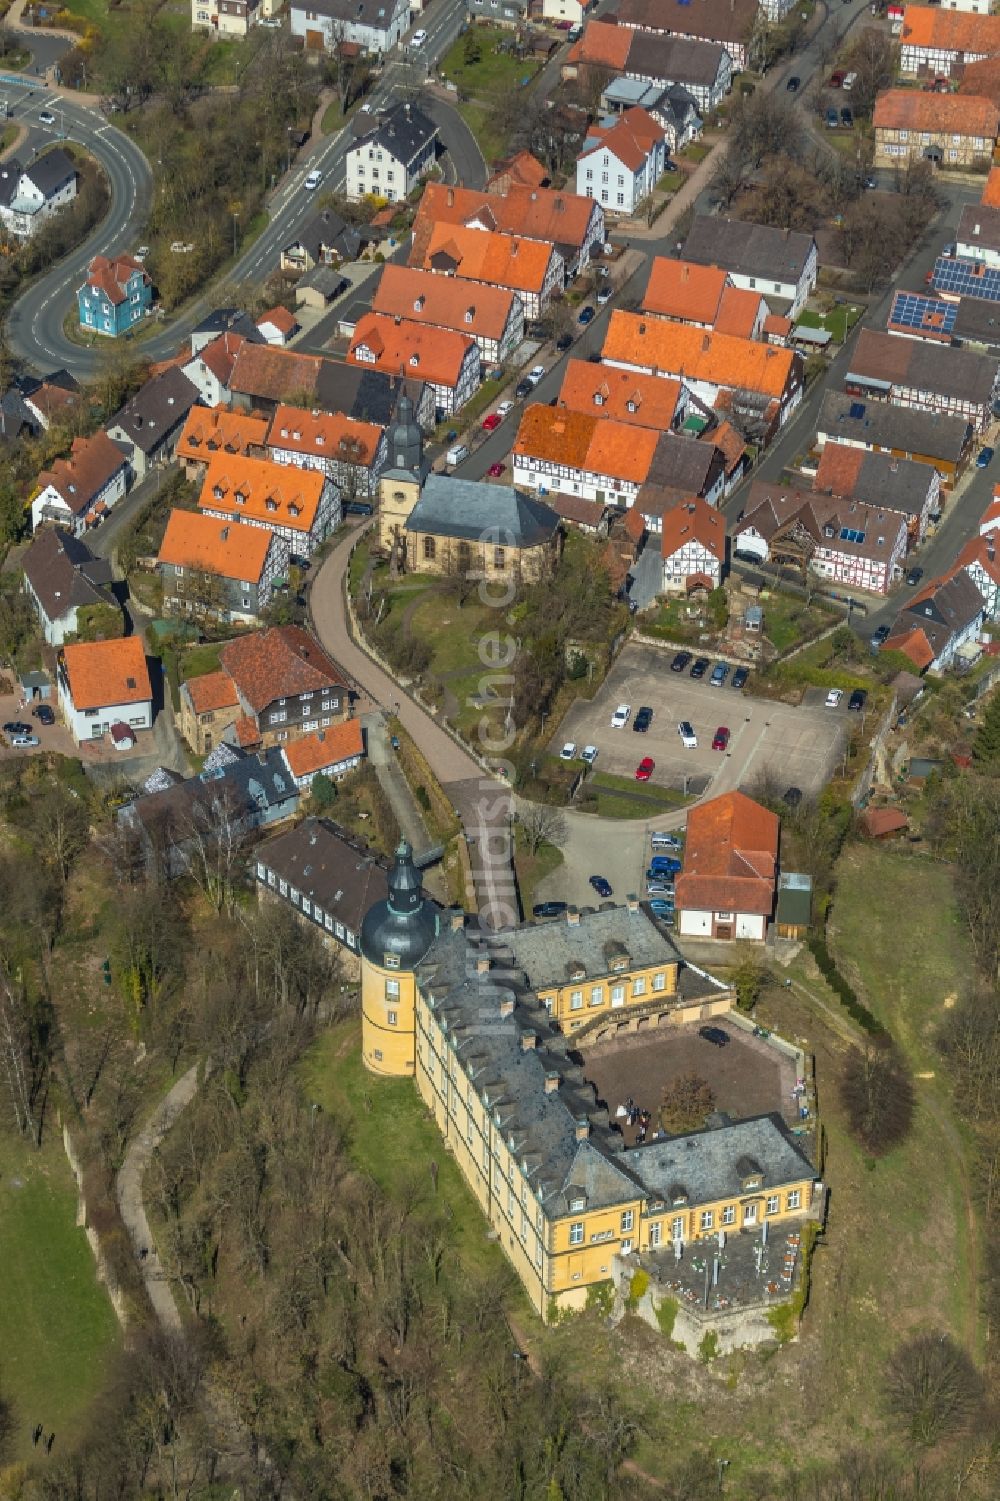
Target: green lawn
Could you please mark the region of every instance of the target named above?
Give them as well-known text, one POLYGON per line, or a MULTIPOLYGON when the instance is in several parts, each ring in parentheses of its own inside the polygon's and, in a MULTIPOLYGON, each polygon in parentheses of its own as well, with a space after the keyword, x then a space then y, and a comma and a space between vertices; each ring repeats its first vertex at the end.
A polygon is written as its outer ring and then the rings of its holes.
POLYGON ((476 25, 457 39, 441 61, 439 71, 445 79, 455 83, 462 92, 471 97, 487 98, 524 86, 523 80, 530 80, 539 69, 539 64, 534 59, 518 59, 512 52, 497 50, 503 47, 510 47, 514 38, 510 30, 502 27, 476 25), (466 61, 473 38, 479 55, 473 60, 466 61))
POLYGON ((321 132, 325 135, 338 131, 343 127, 345 118, 338 99, 333 99, 326 109, 321 120, 321 132))
POLYGON ((523 912, 528 917, 537 899, 536 889, 546 877, 563 864, 564 857, 560 848, 544 842, 535 855, 529 854, 518 836, 515 851, 515 865, 523 912))
POLYGON ((39 1421, 65 1446, 77 1435, 86 1409, 100 1387, 104 1365, 118 1339, 118 1326, 107 1296, 96 1280, 94 1260, 82 1229, 76 1227, 76 1189, 57 1134, 52 1134, 40 1153, 7 1136, 0 1140, 0 1266, 3 1270, 0 1300, 0 1380, 4 1395, 14 1403, 13 1454, 25 1457, 31 1452, 30 1431, 39 1421))
POLYGON ((605 772, 593 772, 587 780, 585 792, 596 795, 597 804, 596 811, 601 818, 634 819, 651 818, 665 812, 684 807, 689 800, 680 790, 651 783, 637 784, 634 778, 619 776, 605 772))
MULTIPOLYGON (((81 17, 100 29, 105 29, 109 22, 109 11, 106 0, 64 0, 63 8, 75 16, 81 17)), ((128 11, 122 11, 118 13, 123 16, 127 15, 128 11)))
POLYGON ((833 623, 836 617, 831 611, 823 609, 816 605, 808 605, 804 599, 794 595, 771 592, 764 603, 764 633, 780 654, 817 629, 833 623))
POLYGON ((850 329, 860 318, 863 309, 856 305, 842 305, 834 308, 825 314, 806 308, 799 316, 798 323, 805 327, 826 329, 837 342, 844 342, 850 329))
POLYGON ((181 680, 198 677, 218 670, 221 652, 224 642, 210 642, 190 647, 183 652, 180 663, 181 680))

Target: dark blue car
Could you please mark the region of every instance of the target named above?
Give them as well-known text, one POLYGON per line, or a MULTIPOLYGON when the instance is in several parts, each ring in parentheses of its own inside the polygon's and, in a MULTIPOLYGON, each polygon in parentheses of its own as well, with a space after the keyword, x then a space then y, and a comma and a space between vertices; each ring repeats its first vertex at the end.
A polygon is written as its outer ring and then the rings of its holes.
POLYGON ((592 875, 589 879, 589 883, 601 898, 607 898, 611 897, 613 893, 611 885, 604 876, 596 875, 592 875))
POLYGON ((682 862, 677 857, 662 855, 653 855, 650 861, 650 870, 660 875, 679 872, 682 868, 682 862))
POLYGON ((594 307, 590 305, 585 305, 578 316, 578 322, 583 326, 588 326, 595 316, 595 311, 594 307))

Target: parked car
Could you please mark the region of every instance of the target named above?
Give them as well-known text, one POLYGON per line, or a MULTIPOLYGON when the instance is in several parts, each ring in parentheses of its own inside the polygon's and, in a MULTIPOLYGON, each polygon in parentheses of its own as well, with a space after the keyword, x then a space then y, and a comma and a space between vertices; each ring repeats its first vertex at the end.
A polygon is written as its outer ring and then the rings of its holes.
POLYGON ((663 164, 663 168, 664 172, 673 172, 678 173, 682 170, 677 163, 669 159, 666 159, 663 164))
POLYGON ((727 750, 730 738, 730 731, 728 727, 723 726, 719 726, 713 738, 712 745, 712 750, 725 752, 727 750))
POLYGON ((596 310, 592 305, 588 304, 583 307, 578 316, 579 325, 586 326, 594 319, 596 310))
POLYGON ((682 861, 674 855, 653 855, 650 860, 649 871, 660 879, 678 873, 682 867, 682 861))
POLYGON ((565 761, 570 761, 576 758, 576 742, 566 742, 563 746, 559 754, 561 759, 565 761))
POLYGON ((678 725, 678 732, 685 749, 697 749, 697 737, 689 721, 681 721, 678 725))
POLYGON ((14 748, 32 748, 36 747, 40 744, 39 739, 30 732, 26 734, 15 735, 11 737, 11 746, 14 748))
POLYGON ((853 114, 851 108, 845 106, 840 109, 840 118, 842 126, 846 128, 853 128, 853 114))
POLYGON ((42 704, 32 709, 32 716, 38 720, 40 724, 49 726, 55 723, 55 716, 51 707, 46 704, 42 704))
POLYGON ((984 469, 988 467, 994 456, 995 448, 988 446, 984 446, 979 452, 976 459, 976 467, 980 469, 984 469))
POLYGON ((673 885, 653 879, 647 873, 646 896, 673 902, 675 893, 673 885))
POLYGON ((581 759, 588 765, 592 766, 596 760, 599 754, 598 747, 591 744, 586 745, 581 753, 581 759))
POLYGON ((915 587, 919 584, 924 575, 924 571, 922 567, 916 566, 909 570, 906 576, 906 582, 908 586, 915 587))
POLYGON ((613 894, 613 890, 607 879, 599 875, 591 875, 588 882, 601 898, 610 898, 613 894))
POLYGON ((409 42, 409 46, 411 50, 418 50, 423 46, 427 39, 427 32, 423 27, 414 32, 409 42))
POLYGON ((655 831, 651 836, 651 844, 654 851, 666 849, 673 850, 680 850, 683 842, 679 836, 666 832, 655 831))
POLYGON ((344 502, 342 508, 344 515, 369 516, 373 515, 373 505, 369 502, 354 500, 344 502))
POLYGON ((825 707, 834 708, 838 707, 843 697, 843 690, 838 688, 834 688, 828 691, 825 700, 825 707))
POLYGON ((505 472, 505 464, 501 461, 495 461, 489 468, 487 472, 490 477, 498 478, 505 472))
POLYGON ((830 129, 837 129, 839 124, 839 118, 837 110, 831 106, 826 112, 825 120, 826 126, 830 129))
POLYGON ((644 757, 635 770, 635 780, 642 782, 649 780, 655 767, 655 761, 650 757, 644 757))
POLYGON ((749 677, 749 669, 742 667, 738 667, 734 673, 731 682, 731 688, 738 690, 743 688, 747 682, 749 677))
POLYGON ((534 387, 534 383, 526 377, 520 380, 515 387, 515 397, 522 399, 530 395, 534 387))
POLYGON ((699 1028, 699 1036, 713 1045, 719 1047, 723 1047, 727 1045, 729 1041, 729 1035, 722 1028, 714 1026, 703 1026, 699 1028))
POLYGON ((509 399, 505 399, 498 404, 497 411, 497 415, 504 419, 513 408, 515 403, 509 399))
POLYGON ((12 721, 2 724, 3 733, 11 737, 21 735, 32 734, 32 725, 17 721, 12 721))
POLYGON ((564 352, 572 346, 573 340, 573 334, 566 332, 559 336, 555 345, 557 351, 564 352))
POLYGON ((712 672, 710 679, 710 686, 722 687, 729 673, 729 668, 728 664, 722 663, 717 663, 712 672))
POLYGON ((545 918, 559 916, 567 911, 568 903, 560 901, 547 901, 535 905, 532 910, 533 917, 540 918, 545 918))
POLYGON ((884 623, 879 626, 870 639, 870 648, 874 651, 878 651, 890 635, 891 629, 889 625, 884 623))
POLYGON ((633 732, 646 733, 653 721, 653 711, 651 707, 647 706, 642 706, 637 712, 633 722, 633 732))
POLYGON ((796 93, 799 89, 801 82, 799 77, 793 75, 786 80, 786 91, 790 93, 796 93))
POLYGON ((851 694, 848 703, 848 710, 856 712, 862 711, 867 700, 867 694, 865 690, 856 689, 851 694))
POLYGON ((653 897, 648 904, 653 915, 661 920, 673 921, 675 912, 674 906, 672 902, 660 897, 653 897))
POLYGON ((599 306, 604 306, 613 298, 614 290, 611 286, 605 284, 598 290, 596 299, 599 306))
POLYGON ((540 363, 533 366, 527 377, 533 389, 538 384, 546 372, 546 368, 544 364, 540 363))
POLYGON ((38 118, 40 123, 44 125, 50 126, 55 124, 55 114, 49 110, 42 110, 39 114, 38 118))
POLYGON ((683 650, 676 653, 670 664, 672 671, 679 673, 685 670, 692 659, 692 653, 683 650))
POLYGON ((703 678, 710 664, 708 657, 698 657, 690 668, 690 677, 693 679, 699 679, 703 678))
POLYGON ((487 415, 484 419, 482 425, 483 429, 488 432, 494 431, 501 423, 503 419, 498 412, 494 412, 487 415))
POLYGON ((831 76, 828 82, 828 87, 833 88, 839 88, 842 86, 845 74, 842 70, 836 70, 831 76))
POLYGON ((628 721, 631 714, 630 704, 624 703, 617 706, 611 718, 611 727, 616 728, 623 728, 628 721))

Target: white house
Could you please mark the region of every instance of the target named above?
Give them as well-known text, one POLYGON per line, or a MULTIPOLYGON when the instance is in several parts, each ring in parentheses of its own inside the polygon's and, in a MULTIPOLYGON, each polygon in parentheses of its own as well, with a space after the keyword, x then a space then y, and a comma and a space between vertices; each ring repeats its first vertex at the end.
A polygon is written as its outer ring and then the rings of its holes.
POLYGON ((274 8, 270 0, 191 0, 192 30, 210 31, 214 35, 225 37, 246 37, 250 27, 262 17, 270 17, 274 8))
POLYGON ((343 42, 355 43, 372 55, 384 55, 400 42, 410 23, 410 0, 303 0, 292 0, 290 11, 290 27, 292 36, 302 38, 306 50, 333 50, 343 42))
POLYGON ((421 109, 407 101, 397 105, 348 150, 346 158, 346 191, 348 198, 358 200, 368 196, 384 198, 391 202, 404 200, 435 162, 437 127, 421 109))
POLYGON ((649 196, 663 172, 666 159, 666 131, 648 112, 635 106, 613 119, 607 119, 590 128, 577 161, 576 182, 578 194, 599 200, 606 213, 631 214, 639 203, 649 196))
POLYGON ((300 791, 307 791, 316 776, 321 774, 337 781, 359 765, 365 753, 364 738, 360 718, 350 718, 326 728, 303 736, 282 747, 282 752, 291 776, 300 791))
POLYGON ((329 413, 279 405, 271 422, 266 441, 269 458, 276 464, 319 470, 334 482, 346 499, 375 495, 380 474, 386 464, 388 453, 386 430, 379 424, 362 422, 339 413, 329 413))
POLYGON ((728 272, 735 286, 761 294, 788 307, 782 307, 794 320, 817 285, 818 249, 812 234, 699 213, 695 218, 682 251, 683 259, 703 265, 720 267, 728 272))
POLYGON ((726 530, 725 517, 703 499, 691 497, 663 514, 661 536, 661 553, 663 564, 663 590, 667 593, 687 593, 698 586, 710 590, 720 586, 726 557, 726 530))
POLYGON ((47 219, 74 200, 77 194, 78 175, 74 164, 63 150, 57 147, 42 154, 24 168, 15 156, 0 164, 0 220, 7 231, 22 239, 29 238, 47 219))
POLYGON ((264 313, 257 319, 256 326, 265 343, 279 347, 287 345, 299 329, 299 325, 294 315, 285 308, 278 306, 264 313))
POLYGON ((101 738, 119 724, 134 730, 151 729, 153 694, 142 639, 136 635, 122 639, 66 645, 60 651, 57 664, 57 679, 60 710, 77 744, 101 738))
POLYGON ((24 588, 36 611, 46 642, 53 646, 60 646, 66 637, 78 631, 78 611, 89 607, 117 604, 112 588, 112 566, 105 560, 94 557, 85 544, 68 531, 59 527, 46 527, 32 541, 23 558, 24 588))
POLYGON ((125 453, 104 431, 98 431, 91 438, 74 438, 69 458, 56 459, 50 470, 40 472, 37 481, 38 489, 31 503, 32 526, 35 531, 45 521, 52 521, 69 528, 78 537, 102 520, 106 514, 126 493, 129 464, 125 453))
POLYGON ((681 936, 723 940, 764 941, 775 903, 780 825, 778 817, 741 792, 730 792, 692 808, 688 815, 682 870, 676 880, 677 933, 681 936))
POLYGON ((919 669, 939 673, 951 667, 959 656, 975 653, 987 608, 983 595, 964 568, 959 568, 951 576, 934 580, 901 610, 884 645, 886 650, 901 650, 915 662, 919 669))

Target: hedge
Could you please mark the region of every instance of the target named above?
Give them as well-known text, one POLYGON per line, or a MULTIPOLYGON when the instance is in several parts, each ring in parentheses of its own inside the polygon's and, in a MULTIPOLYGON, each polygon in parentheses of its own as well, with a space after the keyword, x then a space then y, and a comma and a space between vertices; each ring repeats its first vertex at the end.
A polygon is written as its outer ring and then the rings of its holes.
POLYGON ((829 951, 824 936, 810 935, 807 940, 809 949, 826 981, 838 996, 850 1016, 872 1036, 886 1039, 889 1035, 887 1030, 862 1002, 853 988, 839 971, 829 951))

